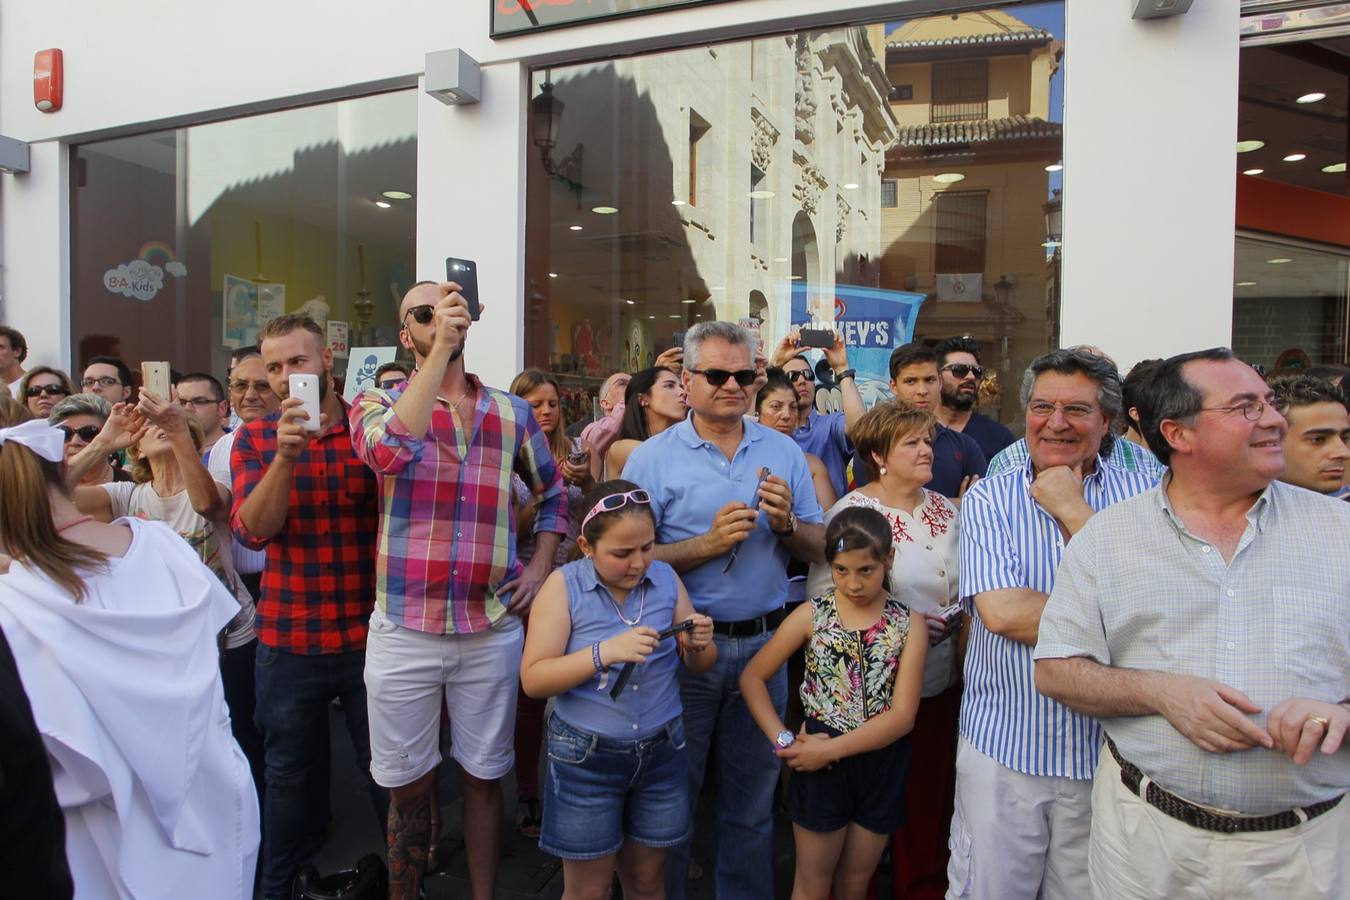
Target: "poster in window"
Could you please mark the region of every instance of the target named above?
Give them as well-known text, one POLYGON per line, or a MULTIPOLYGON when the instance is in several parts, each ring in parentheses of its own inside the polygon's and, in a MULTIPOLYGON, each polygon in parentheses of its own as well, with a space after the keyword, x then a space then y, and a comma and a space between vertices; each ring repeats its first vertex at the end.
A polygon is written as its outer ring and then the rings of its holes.
POLYGON ((257 343, 257 336, 262 325, 285 312, 285 285, 275 283, 261 283, 227 274, 224 278, 222 297, 222 346, 232 349, 257 343))

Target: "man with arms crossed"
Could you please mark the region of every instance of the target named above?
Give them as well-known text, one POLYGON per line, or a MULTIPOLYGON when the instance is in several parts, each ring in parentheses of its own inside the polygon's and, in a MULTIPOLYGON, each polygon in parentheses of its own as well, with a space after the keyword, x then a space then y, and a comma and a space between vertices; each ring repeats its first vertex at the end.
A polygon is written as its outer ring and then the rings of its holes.
POLYGON ((373 388, 360 395, 350 413, 352 441, 358 455, 377 475, 380 510, 374 610, 371 616, 365 675, 370 702, 371 770, 376 782, 391 789, 388 840, 392 900, 414 900, 419 896, 430 841, 442 703, 450 712, 452 753, 463 774, 464 830, 473 897, 488 900, 494 893, 502 802, 499 780, 512 770, 515 713, 523 638, 522 620, 549 571, 561 536, 567 532, 567 506, 562 474, 525 400, 486 386, 465 370, 463 353, 471 319, 457 283, 418 282, 407 293, 400 304, 401 342, 414 353, 417 370, 392 390, 373 388), (540 500, 535 524, 537 551, 528 567, 516 560, 510 470, 519 474, 540 500))
POLYGON ((1103 723, 1107 740, 1094 783, 1090 859, 1093 894, 1101 898, 1345 898, 1350 890, 1350 750, 1341 743, 1350 722, 1350 523, 1350 508, 1276 480, 1285 466, 1281 445, 1287 427, 1260 375, 1223 347, 1174 357, 1160 366, 1147 389, 1141 419, 1150 446, 1172 472, 1155 489, 1098 514, 1070 545, 1043 616, 1036 653, 1037 688, 1103 723))

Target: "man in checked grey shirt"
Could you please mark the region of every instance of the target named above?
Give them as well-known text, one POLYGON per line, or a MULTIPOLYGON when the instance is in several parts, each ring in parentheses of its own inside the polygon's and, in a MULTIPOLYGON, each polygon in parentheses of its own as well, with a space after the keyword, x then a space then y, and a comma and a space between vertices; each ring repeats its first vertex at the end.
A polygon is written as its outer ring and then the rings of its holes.
POLYGON ((1096 514, 1068 547, 1041 622, 1035 657, 1038 690, 1102 721, 1108 742, 1095 775, 1089 863, 1094 896, 1116 898, 1199 897, 1344 898, 1350 888, 1350 746, 1342 740, 1350 723, 1350 623, 1350 509, 1343 503, 1280 482, 1286 421, 1273 406, 1271 390, 1253 369, 1222 348, 1173 357, 1158 368, 1141 409, 1145 437, 1171 472, 1155 489, 1096 514))

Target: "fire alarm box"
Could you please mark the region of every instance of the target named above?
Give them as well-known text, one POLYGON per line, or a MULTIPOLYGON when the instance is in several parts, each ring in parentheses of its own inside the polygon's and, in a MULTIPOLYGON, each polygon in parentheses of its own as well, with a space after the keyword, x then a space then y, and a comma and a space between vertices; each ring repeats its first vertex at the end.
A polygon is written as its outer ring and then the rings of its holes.
POLYGON ((44 112, 55 112, 61 108, 63 99, 63 53, 61 49, 53 48, 40 51, 35 54, 34 69, 34 102, 37 109, 44 112))

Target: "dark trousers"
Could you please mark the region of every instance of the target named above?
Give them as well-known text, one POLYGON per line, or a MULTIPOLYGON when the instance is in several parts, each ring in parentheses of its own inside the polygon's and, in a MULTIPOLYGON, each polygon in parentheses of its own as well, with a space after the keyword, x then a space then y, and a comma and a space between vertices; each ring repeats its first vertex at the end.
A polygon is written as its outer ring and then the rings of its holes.
POLYGON ((371 759, 364 673, 365 650, 309 656, 288 653, 259 643, 256 652, 256 722, 264 737, 266 794, 264 807, 262 893, 266 898, 290 898, 293 879, 313 846, 314 820, 326 807, 328 759, 329 707, 333 699, 339 699, 362 778, 369 790, 380 830, 387 828, 388 793, 376 786, 369 773, 371 759))
POLYGON ((938 900, 945 896, 947 888, 948 840, 952 815, 956 774, 955 763, 962 685, 958 683, 939 694, 920 701, 913 728, 908 737, 912 751, 905 799, 906 822, 891 836, 893 897, 897 900, 938 900))
POLYGON ((254 640, 242 646, 224 650, 221 655, 220 664, 225 699, 230 712, 232 734, 247 758, 258 795, 261 810, 263 804, 265 779, 263 738, 255 722, 256 695, 255 676, 255 653, 258 641, 254 640))

